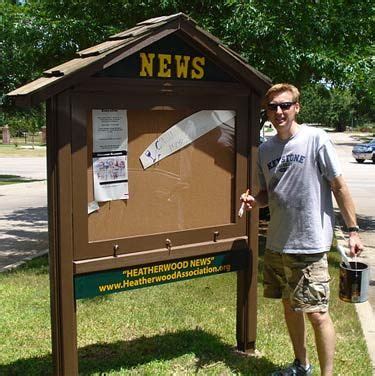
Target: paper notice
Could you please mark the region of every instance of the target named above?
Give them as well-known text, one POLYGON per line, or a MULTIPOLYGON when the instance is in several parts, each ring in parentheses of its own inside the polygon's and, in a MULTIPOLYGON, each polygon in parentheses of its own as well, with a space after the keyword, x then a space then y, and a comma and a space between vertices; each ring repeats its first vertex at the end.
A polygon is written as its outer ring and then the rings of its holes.
POLYGON ((128 162, 127 158, 128 146, 128 133, 127 114, 126 110, 107 110, 103 109, 99 110, 96 109, 92 111, 93 123, 93 166, 94 188, 94 200, 100 202, 121 199, 129 199, 128 184, 128 162))

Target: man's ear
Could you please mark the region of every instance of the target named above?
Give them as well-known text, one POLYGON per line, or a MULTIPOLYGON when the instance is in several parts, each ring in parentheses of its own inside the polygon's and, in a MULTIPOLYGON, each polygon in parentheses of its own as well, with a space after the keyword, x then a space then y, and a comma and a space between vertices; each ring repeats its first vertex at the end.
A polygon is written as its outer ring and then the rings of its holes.
POLYGON ((297 114, 299 113, 300 109, 300 103, 298 102, 296 102, 295 106, 295 110, 297 114))

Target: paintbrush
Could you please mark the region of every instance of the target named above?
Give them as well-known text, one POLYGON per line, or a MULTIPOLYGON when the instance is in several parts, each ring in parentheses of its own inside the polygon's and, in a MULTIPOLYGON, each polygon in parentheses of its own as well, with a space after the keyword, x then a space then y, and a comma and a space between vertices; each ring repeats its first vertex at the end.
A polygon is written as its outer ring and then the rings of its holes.
POLYGON ((337 245, 337 247, 336 247, 338 251, 341 256, 341 258, 345 266, 349 268, 351 267, 350 262, 350 260, 346 254, 345 250, 344 249, 341 245, 337 245))
MULTIPOLYGON (((244 213, 245 208, 245 204, 246 205, 244 201, 243 201, 239 210, 238 215, 240 217, 242 217, 244 213)), ((250 191, 248 188, 245 194, 245 197, 244 198, 246 199, 250 192, 250 191)))

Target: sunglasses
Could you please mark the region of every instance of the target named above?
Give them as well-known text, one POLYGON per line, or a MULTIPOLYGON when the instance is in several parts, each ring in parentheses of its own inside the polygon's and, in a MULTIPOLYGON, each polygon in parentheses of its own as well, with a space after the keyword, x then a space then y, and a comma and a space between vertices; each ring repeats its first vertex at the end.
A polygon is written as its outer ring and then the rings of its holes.
POLYGON ((280 103, 268 103, 267 108, 268 106, 268 110, 273 111, 277 111, 277 109, 279 106, 281 110, 289 110, 291 106, 295 104, 297 102, 284 102, 280 103))

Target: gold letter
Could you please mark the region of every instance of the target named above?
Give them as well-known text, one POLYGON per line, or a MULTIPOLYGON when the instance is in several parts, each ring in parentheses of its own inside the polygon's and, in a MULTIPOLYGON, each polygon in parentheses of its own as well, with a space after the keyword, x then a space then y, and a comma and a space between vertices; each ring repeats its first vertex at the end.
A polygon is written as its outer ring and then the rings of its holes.
POLYGON ((188 70, 188 65, 190 58, 190 56, 187 56, 175 55, 176 65, 176 70, 177 78, 181 78, 181 75, 183 78, 187 78, 188 70), (183 62, 182 60, 183 57, 183 62))
POLYGON ((140 53, 141 63, 141 67, 140 76, 143 77, 148 77, 146 76, 152 77, 153 75, 153 60, 156 54, 150 53, 146 55, 145 53, 140 53))
POLYGON ((192 64, 193 68, 191 74, 191 78, 194 79, 201 79, 204 75, 204 71, 203 67, 205 64, 205 57, 196 57, 192 60, 192 64))
POLYGON ((168 63, 170 66, 171 62, 171 55, 165 54, 158 54, 159 62, 159 68, 158 77, 163 77, 168 78, 166 77, 171 77, 171 71, 169 67, 168 68, 168 63))

